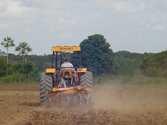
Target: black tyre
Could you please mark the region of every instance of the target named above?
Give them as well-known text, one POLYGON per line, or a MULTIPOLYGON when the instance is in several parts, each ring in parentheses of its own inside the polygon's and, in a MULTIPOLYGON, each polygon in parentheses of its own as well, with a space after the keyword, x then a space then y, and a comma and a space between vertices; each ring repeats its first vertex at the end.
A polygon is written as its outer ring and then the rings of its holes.
MULTIPOLYGON (((85 74, 81 76, 80 81, 81 86, 88 87, 88 88, 93 86, 93 76, 92 72, 86 72, 85 74)), ((92 104, 92 93, 90 91, 86 91, 88 92, 82 93, 80 95, 80 103, 83 104, 87 104, 85 105, 89 104, 92 104)))
POLYGON ((90 71, 87 72, 83 75, 82 75, 80 79, 81 85, 89 85, 87 86, 92 85, 93 85, 93 76, 92 72, 88 72, 90 71))
POLYGON ((52 77, 47 75, 43 75, 41 80, 40 83, 40 103, 43 104, 48 103, 49 99, 48 94, 52 89, 52 77))

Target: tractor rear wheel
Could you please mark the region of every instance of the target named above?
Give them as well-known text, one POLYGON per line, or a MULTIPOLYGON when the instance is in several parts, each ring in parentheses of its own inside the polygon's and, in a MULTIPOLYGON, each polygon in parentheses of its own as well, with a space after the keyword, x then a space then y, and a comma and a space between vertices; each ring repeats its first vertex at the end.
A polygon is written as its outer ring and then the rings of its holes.
MULTIPOLYGON (((87 88, 92 87, 93 83, 93 76, 92 72, 88 72, 90 71, 87 72, 83 75, 81 76, 80 80, 81 84, 80 82, 81 86, 87 87, 89 87, 87 88)), ((92 104, 92 95, 90 91, 85 92, 87 93, 81 94, 80 95, 80 103, 83 104, 87 104, 85 105, 89 104, 92 104)))
POLYGON ((92 72, 87 71, 84 75, 82 75, 80 79, 81 83, 81 85, 89 85, 87 86, 92 85, 93 85, 93 76, 92 72))
POLYGON ((47 75, 43 75, 41 80, 40 83, 40 103, 43 104, 48 103, 49 99, 48 94, 52 89, 52 77, 47 75))

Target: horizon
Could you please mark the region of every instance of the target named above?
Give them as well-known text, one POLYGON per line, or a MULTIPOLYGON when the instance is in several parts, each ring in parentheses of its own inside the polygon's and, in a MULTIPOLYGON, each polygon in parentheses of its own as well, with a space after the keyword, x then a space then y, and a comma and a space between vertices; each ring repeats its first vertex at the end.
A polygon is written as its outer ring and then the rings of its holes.
MULTIPOLYGON (((140 52, 125 50, 119 50, 115 51, 111 48, 113 51, 113 53, 122 52, 124 51, 129 52, 135 54, 147 54, 145 53, 152 54, 160 53, 166 51, 167 51, 166 49, 164 50, 162 50, 154 52, 140 52)), ((33 53, 33 51, 28 54, 30 56, 43 56, 52 55, 52 52, 50 48, 50 53, 33 53)), ((18 56, 17 52, 12 50, 10 50, 12 51, 8 53, 11 54, 12 56, 12 54, 16 56, 18 56)), ((0 54, 6 54, 6 51, 1 49, 0 50, 0 54)), ((0 56, 4 56, 5 55, 0 55, 0 56)))

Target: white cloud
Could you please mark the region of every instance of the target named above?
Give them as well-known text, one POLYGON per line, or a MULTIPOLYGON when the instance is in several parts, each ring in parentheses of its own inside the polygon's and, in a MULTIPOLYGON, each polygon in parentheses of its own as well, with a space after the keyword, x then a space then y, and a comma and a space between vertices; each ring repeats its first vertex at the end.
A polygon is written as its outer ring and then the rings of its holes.
POLYGON ((23 13, 27 11, 28 8, 25 7, 21 5, 21 2, 17 0, 0 0, 0 16, 3 17, 1 16, 5 17, 9 17, 13 16, 16 17, 22 15, 23 15, 23 13))
POLYGON ((97 5, 100 7, 101 7, 105 8, 110 9, 116 13, 134 13, 139 11, 143 11, 145 9, 145 5, 143 1, 141 0, 96 0, 97 5))
POLYGON ((159 24, 152 26, 152 29, 158 31, 162 31, 166 29, 167 28, 163 25, 159 24))

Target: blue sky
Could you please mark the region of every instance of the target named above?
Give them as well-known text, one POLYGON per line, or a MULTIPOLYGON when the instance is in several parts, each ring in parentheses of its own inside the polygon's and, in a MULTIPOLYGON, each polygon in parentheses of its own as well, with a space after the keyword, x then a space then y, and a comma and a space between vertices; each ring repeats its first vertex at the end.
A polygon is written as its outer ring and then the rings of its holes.
POLYGON ((98 33, 99 34, 103 34, 111 45, 114 51, 122 50, 126 50, 138 52, 157 52, 167 49, 167 0, 0 0, 0 39, 7 35, 11 36, 15 40, 16 44, 23 41, 27 42, 32 46, 33 50, 32 54, 43 54, 50 53, 51 46, 58 44, 79 44, 83 39, 87 38, 87 36, 98 33))

